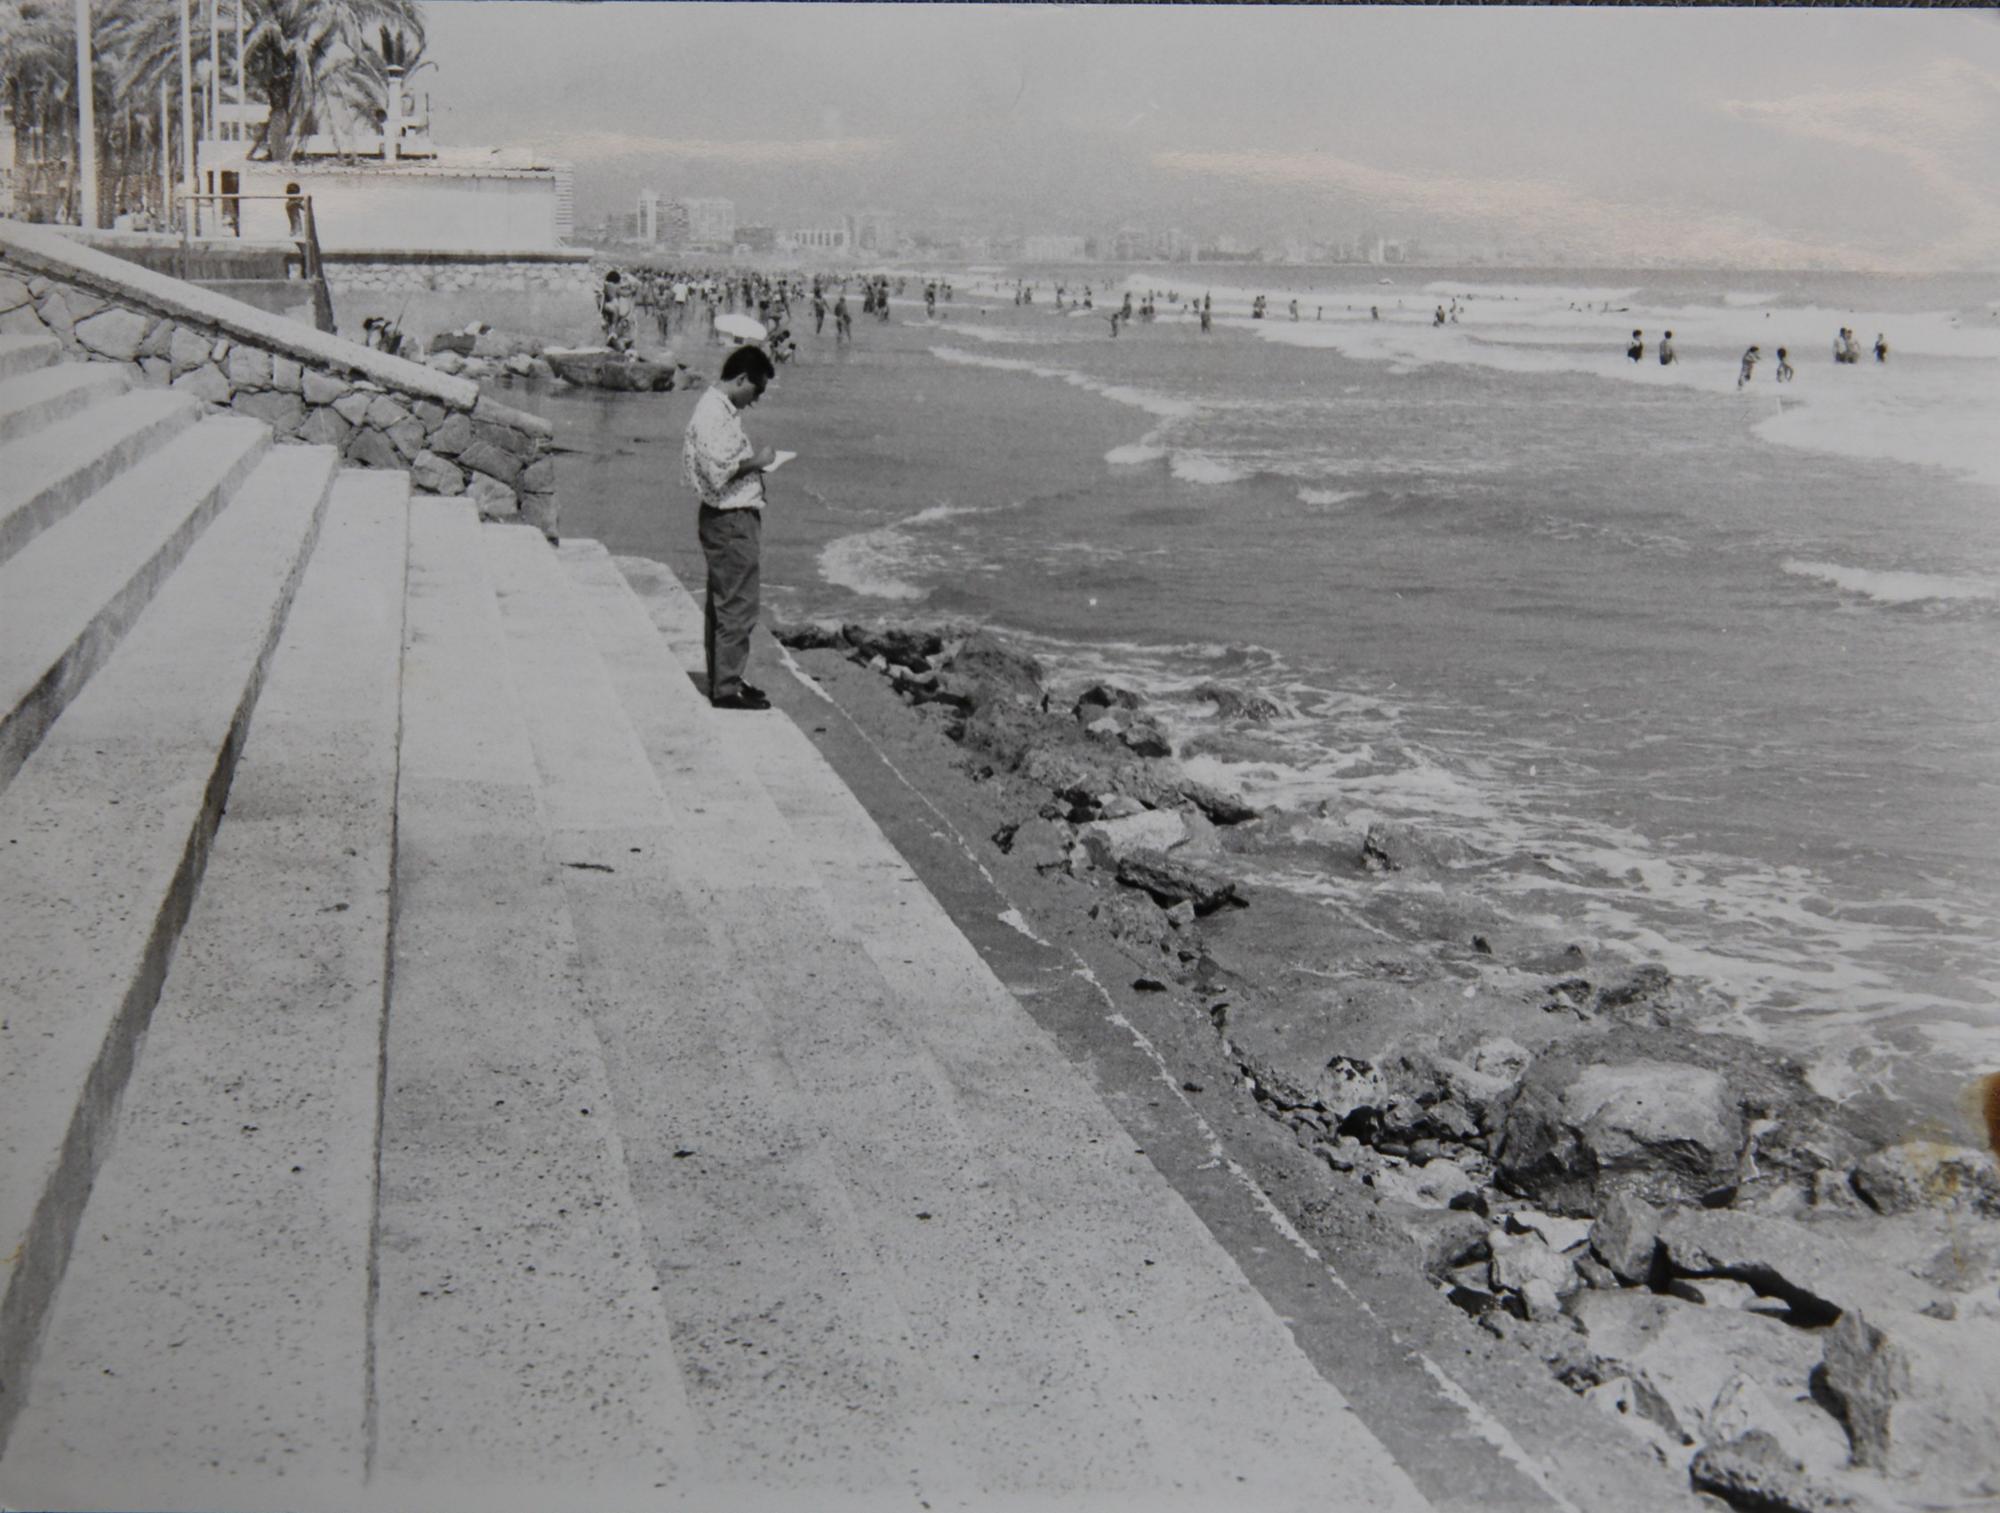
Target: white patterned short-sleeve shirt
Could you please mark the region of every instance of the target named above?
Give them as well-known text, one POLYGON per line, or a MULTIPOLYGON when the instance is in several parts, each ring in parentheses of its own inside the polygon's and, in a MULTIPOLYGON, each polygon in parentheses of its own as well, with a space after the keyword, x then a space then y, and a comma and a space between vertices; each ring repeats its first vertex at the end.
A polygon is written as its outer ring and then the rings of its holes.
POLYGON ((731 472, 754 451, 743 429, 737 410, 720 388, 711 387, 700 397, 687 426, 683 451, 684 477, 703 505, 724 510, 762 507, 764 500, 762 474, 753 472, 729 482, 731 472))

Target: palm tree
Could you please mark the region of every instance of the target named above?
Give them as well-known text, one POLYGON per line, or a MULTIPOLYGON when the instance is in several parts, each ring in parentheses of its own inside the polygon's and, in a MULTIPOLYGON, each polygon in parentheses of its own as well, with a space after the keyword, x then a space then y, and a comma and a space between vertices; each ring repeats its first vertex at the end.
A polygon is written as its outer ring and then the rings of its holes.
MULTIPOLYGON (((366 39, 370 28, 386 29, 415 54, 421 54, 424 32, 417 0, 245 0, 244 66, 249 94, 270 106, 270 117, 254 153, 289 162, 307 136, 321 130, 337 130, 349 116, 372 121, 386 77, 383 57, 366 39)), ((120 83, 138 99, 148 98, 163 76, 178 86, 180 20, 174 6, 199 0, 117 0, 104 34, 118 57, 120 83)), ((196 64, 208 56, 207 27, 195 27, 192 40, 196 64)), ((0 4, 44 4, 47 0, 0 0, 0 4)))
POLYGON ((246 68, 252 89, 267 101, 271 114, 261 146, 276 161, 289 161, 305 138, 324 126, 338 130, 340 115, 372 121, 387 77, 384 57, 368 45, 365 34, 372 25, 394 35, 399 45, 421 50, 424 30, 416 0, 260 0, 254 8, 255 23, 246 41, 246 68))

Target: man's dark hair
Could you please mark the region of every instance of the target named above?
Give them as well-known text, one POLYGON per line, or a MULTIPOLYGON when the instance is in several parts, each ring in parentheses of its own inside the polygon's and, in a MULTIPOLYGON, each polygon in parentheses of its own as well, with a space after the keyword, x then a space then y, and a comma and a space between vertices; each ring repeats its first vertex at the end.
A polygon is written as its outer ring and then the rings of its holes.
POLYGON ((775 367, 770 355, 755 345, 742 345, 731 353, 722 366, 720 377, 724 382, 746 376, 761 387, 770 383, 775 376, 775 367))

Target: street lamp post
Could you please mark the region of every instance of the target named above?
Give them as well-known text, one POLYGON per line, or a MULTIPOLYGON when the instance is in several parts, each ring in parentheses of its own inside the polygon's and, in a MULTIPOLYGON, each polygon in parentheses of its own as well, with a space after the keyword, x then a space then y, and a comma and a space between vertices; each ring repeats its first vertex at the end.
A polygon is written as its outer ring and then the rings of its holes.
POLYGON ((92 23, 91 0, 75 0, 75 18, 78 85, 78 167, 79 223, 85 230, 98 227, 97 162, 94 110, 94 76, 91 27, 92 23))
MULTIPOLYGON (((188 8, 190 0, 174 0, 178 12, 181 74, 182 165, 189 196, 199 193, 195 159, 193 117, 193 87, 190 30, 188 8)), ((190 197, 183 209, 183 224, 190 233, 198 232, 198 223, 194 220, 196 201, 190 197)))

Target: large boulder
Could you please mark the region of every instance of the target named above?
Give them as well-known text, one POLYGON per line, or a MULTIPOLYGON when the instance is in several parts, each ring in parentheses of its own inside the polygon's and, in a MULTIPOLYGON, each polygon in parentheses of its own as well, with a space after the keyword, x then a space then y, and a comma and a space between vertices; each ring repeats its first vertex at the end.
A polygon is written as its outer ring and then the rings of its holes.
POLYGON ((1744 1125, 1726 1082, 1718 1073, 1678 1063, 1649 1060, 1584 1065, 1560 1048, 1536 1060, 1505 1115, 1496 1152, 1500 1176, 1508 1185, 1563 1213, 1594 1213, 1613 1190, 1629 1190, 1655 1201, 1700 1197, 1733 1181, 1744 1140, 1744 1125))
POLYGON ((928 672, 931 659, 942 651, 942 638, 937 632, 903 627, 848 624, 842 627, 842 637, 865 661, 879 654, 890 666, 928 672))
POLYGON ((1046 697, 1041 666, 1031 655, 1015 650, 989 631, 976 630, 963 640, 942 670, 944 686, 951 692, 963 696, 974 710, 995 702, 1006 702, 1038 710, 1045 706, 1046 697))
POLYGON ((1815 1481, 1799 1458, 1788 1453, 1779 1437, 1762 1429, 1751 1429, 1725 1442, 1706 1445, 1693 1457, 1689 1470, 1691 1484, 1698 1491, 1710 1493, 1732 1507, 1766 1513, 1842 1513, 1855 1507, 1851 1496, 1815 1481))
POLYGON ((1918 1488, 1939 1506, 1969 1506, 2000 1497, 2000 1461, 1994 1455, 1994 1432, 2000 1413, 2000 1321, 1984 1313, 1947 1320, 1874 1308, 1866 1314, 1850 1310, 1825 1335, 1818 1387, 1842 1415, 1854 1463, 1918 1488))
POLYGON ((1193 690, 1194 696, 1214 703, 1220 718, 1263 723, 1281 717, 1285 711, 1277 702, 1259 693, 1235 688, 1222 683, 1211 681, 1200 684, 1193 690))
POLYGON ((1810 1383, 1822 1356, 1819 1335, 1753 1311, 1707 1306, 1643 1290, 1591 1290, 1575 1298, 1572 1315, 1586 1334, 1593 1375, 1604 1381, 1624 1374, 1634 1380, 1653 1420, 1688 1445, 1732 1438, 1752 1427, 1774 1434, 1796 1458, 1827 1470, 1841 1465, 1844 1449, 1839 1425, 1811 1400, 1810 1383), (1755 1395, 1743 1391, 1746 1380, 1759 1390, 1755 1395))
POLYGON ((1246 903, 1238 882, 1217 869, 1190 859, 1172 857, 1162 852, 1141 847, 1131 849, 1118 859, 1115 873, 1120 883, 1148 892, 1163 908, 1188 901, 1198 915, 1206 915, 1230 904, 1246 903))
POLYGON ((1371 824, 1364 835, 1360 856, 1363 866, 1372 871, 1383 872, 1403 871, 1430 872, 1463 865, 1477 858, 1478 853, 1458 838, 1443 832, 1424 832, 1397 822, 1384 821, 1371 824))
POLYGON ((1188 839, 1188 828, 1178 813, 1170 810, 1144 810, 1124 818, 1096 820, 1082 825, 1076 834, 1092 864, 1108 870, 1113 869, 1131 852, 1143 849, 1163 854, 1188 839))
POLYGON ((1935 1300, 1936 1289, 1908 1271, 1899 1238, 1879 1233, 1880 1221, 1820 1215, 1808 1222, 1760 1213, 1694 1207, 1680 1209, 1661 1218, 1656 1237, 1669 1273, 1684 1278, 1726 1278, 1747 1284, 1762 1296, 1783 1305, 1802 1321, 1826 1323, 1847 1310, 1865 1305, 1920 1308, 1935 1300))
POLYGON ((1876 1211, 1886 1214, 1902 1214, 1928 1209, 1973 1213, 1988 1218, 2000 1217, 2000 1170, 1990 1154, 1974 1149, 1920 1141, 1904 1143, 1875 1152, 1855 1164, 1851 1179, 1855 1191, 1876 1211))

